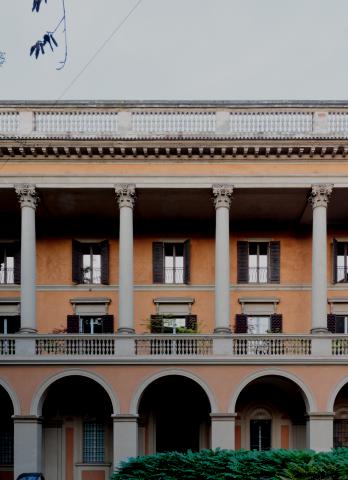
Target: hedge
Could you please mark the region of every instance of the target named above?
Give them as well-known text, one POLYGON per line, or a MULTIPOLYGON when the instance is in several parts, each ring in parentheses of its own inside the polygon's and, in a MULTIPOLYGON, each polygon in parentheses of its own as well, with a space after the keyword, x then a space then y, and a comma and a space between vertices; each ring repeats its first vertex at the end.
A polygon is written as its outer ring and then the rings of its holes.
POLYGON ((348 480, 348 448, 340 448, 327 453, 318 453, 308 450, 273 450, 265 452, 252 451, 206 450, 185 453, 171 452, 132 458, 125 462, 121 463, 120 469, 111 476, 112 480, 348 480))

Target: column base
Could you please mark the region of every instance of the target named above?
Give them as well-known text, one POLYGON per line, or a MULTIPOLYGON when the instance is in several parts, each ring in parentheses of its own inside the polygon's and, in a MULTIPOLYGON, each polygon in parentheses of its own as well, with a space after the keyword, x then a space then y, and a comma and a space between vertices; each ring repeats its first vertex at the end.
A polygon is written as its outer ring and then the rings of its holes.
POLYGON ((30 328, 26 327, 22 327, 21 329, 20 327, 19 333, 22 334, 36 334, 38 332, 37 329, 30 328))
POLYGON ((325 334, 329 333, 328 329, 324 327, 314 327, 316 328, 312 328, 310 331, 311 334, 325 334))
POLYGON ((230 334, 232 333, 230 328, 226 327, 218 327, 214 329, 214 334, 230 334))
POLYGON ((117 330, 117 334, 122 334, 120 335, 127 334, 125 335, 130 334, 135 334, 135 330, 131 328, 123 327, 122 327, 117 330))

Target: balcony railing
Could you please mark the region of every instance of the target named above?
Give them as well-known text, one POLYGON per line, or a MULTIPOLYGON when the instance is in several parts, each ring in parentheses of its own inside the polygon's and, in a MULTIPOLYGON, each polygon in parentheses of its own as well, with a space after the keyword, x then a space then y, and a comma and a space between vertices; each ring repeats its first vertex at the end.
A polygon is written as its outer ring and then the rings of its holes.
POLYGON ((13 284, 14 282, 14 269, 12 268, 4 268, 6 269, 1 268, 0 271, 0 284, 13 284))
POLYGON ((304 362, 317 361, 341 361, 344 356, 348 361, 348 335, 287 335, 283 334, 247 335, 204 335, 200 334, 182 335, 168 335, 158 334, 132 335, 126 336, 110 334, 96 335, 76 334, 0 335, 0 357, 3 361, 7 359, 22 361, 60 361, 79 362, 90 361, 91 357, 98 358, 102 361, 122 361, 122 359, 132 360, 151 358, 163 359, 167 358, 176 359, 196 359, 200 361, 239 361, 243 358, 246 362, 271 361, 269 362, 300 360, 304 362))
POLYGON ((90 138, 125 137, 131 138, 162 137, 203 137, 260 138, 348 138, 348 117, 347 106, 324 105, 310 106, 298 104, 272 107, 259 105, 213 106, 182 104, 162 105, 151 104, 134 106, 128 105, 119 106, 95 103, 94 107, 87 105, 37 105, 21 107, 20 105, 0 105, 0 130, 5 136, 44 137, 86 137, 90 138))
POLYGON ((249 267, 248 271, 248 275, 249 283, 267 283, 268 281, 268 268, 266 267, 249 267))
POLYGON ((179 267, 175 268, 171 268, 167 267, 169 268, 165 268, 165 283, 171 283, 180 284, 184 283, 184 269, 179 267))

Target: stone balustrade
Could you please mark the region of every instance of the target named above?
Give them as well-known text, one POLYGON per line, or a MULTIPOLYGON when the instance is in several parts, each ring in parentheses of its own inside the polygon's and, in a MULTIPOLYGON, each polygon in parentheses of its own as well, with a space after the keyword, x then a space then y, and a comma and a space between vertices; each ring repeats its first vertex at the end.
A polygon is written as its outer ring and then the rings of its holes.
POLYGON ((101 361, 117 361, 125 358, 134 360, 150 358, 159 360, 164 358, 187 359, 197 358, 206 361, 218 359, 225 361, 246 361, 259 360, 274 362, 284 359, 304 362, 318 359, 322 361, 334 361, 341 362, 344 357, 348 357, 348 337, 344 335, 295 335, 277 334, 255 335, 162 335, 145 334, 141 335, 121 335, 105 334, 101 335, 65 334, 17 334, 17 335, 0 335, 0 361, 17 360, 21 362, 50 361, 60 361, 79 362, 88 361, 91 357, 97 358, 101 361))
POLYGON ((151 138, 183 137, 214 138, 280 138, 348 138, 348 106, 323 106, 287 105, 270 108, 266 106, 210 105, 198 105, 189 104, 173 108, 168 105, 139 105, 136 109, 130 105, 117 106, 111 103, 99 105, 97 101, 94 106, 58 105, 40 106, 34 105, 18 106, 7 103, 0 105, 0 131, 2 137, 49 138, 151 138))

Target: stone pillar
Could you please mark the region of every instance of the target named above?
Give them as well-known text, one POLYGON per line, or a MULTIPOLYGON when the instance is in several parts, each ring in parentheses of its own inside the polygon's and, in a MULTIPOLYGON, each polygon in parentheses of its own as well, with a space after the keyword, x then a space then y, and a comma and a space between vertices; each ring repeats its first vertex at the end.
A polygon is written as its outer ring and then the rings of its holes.
POLYGON ((36 244, 35 221, 35 212, 38 201, 38 197, 34 185, 17 185, 15 188, 21 208, 21 327, 20 331, 24 333, 33 333, 37 331, 36 320, 36 244))
POLYGON ((213 185, 214 204, 216 211, 216 224, 215 247, 215 333, 231 333, 230 324, 230 263, 229 230, 229 212, 233 190, 233 186, 229 185, 213 185))
POLYGON ((333 185, 313 185, 309 199, 313 209, 312 255, 312 324, 311 333, 323 333, 327 332, 327 207, 332 190, 333 185))
POLYGON ((119 235, 119 324, 118 333, 125 334, 130 334, 135 332, 134 327, 133 282, 133 209, 135 201, 135 185, 120 184, 122 185, 116 185, 115 190, 120 212, 119 235))
POLYGON ((321 451, 330 451, 333 447, 333 426, 334 412, 308 412, 307 429, 307 448, 320 452, 321 451))
POLYGON ((211 448, 214 449, 218 448, 231 450, 235 450, 235 421, 236 413, 226 413, 211 413, 211 448))
POLYGON ((27 472, 42 472, 42 417, 33 416, 17 416, 13 416, 14 424, 14 478, 16 479, 19 474, 27 472))
POLYGON ((136 457, 138 450, 138 415, 127 415, 117 414, 112 416, 113 420, 113 464, 114 470, 118 467, 119 463, 126 460, 130 457, 136 457))

